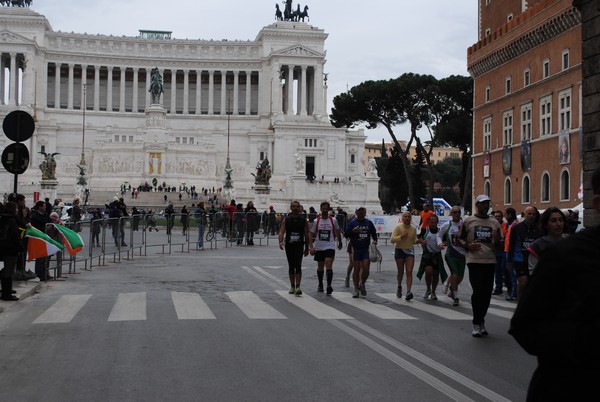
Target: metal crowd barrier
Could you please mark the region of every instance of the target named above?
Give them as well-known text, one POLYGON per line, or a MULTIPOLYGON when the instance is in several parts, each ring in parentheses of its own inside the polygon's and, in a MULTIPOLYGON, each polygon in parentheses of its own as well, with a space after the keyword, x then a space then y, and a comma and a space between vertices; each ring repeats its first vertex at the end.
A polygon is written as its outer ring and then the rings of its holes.
MULTIPOLYGON (((130 260, 138 256, 146 256, 152 250, 158 249, 157 254, 170 254, 174 252, 188 253, 205 249, 217 249, 221 247, 250 246, 268 246, 274 236, 277 244, 280 216, 273 217, 267 214, 235 212, 231 217, 227 212, 208 213, 199 217, 192 211, 188 214, 144 214, 115 218, 105 218, 66 224, 64 225, 78 232, 84 242, 84 250, 70 257, 66 249, 47 259, 47 269, 53 273, 55 278, 61 276, 61 273, 77 274, 79 270, 91 270, 96 266, 105 266, 110 263, 117 263, 123 260, 130 260)), ((48 225, 47 234, 53 233, 52 225, 48 225)), ((51 235, 56 240, 62 243, 61 236, 51 235)))

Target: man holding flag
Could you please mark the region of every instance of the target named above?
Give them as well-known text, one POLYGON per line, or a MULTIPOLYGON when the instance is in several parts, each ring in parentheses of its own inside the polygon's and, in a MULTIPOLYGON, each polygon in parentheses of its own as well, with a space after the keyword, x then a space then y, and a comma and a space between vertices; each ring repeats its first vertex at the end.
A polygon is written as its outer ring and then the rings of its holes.
MULTIPOLYGON (((35 242, 32 246, 32 237, 28 233, 27 235, 30 239, 28 243, 28 260, 35 258, 35 273, 41 281, 45 281, 49 279, 53 279, 52 277, 47 275, 47 265, 48 259, 45 257, 55 253, 45 253, 41 247, 40 249, 41 243, 35 242), (37 257, 32 257, 32 248, 38 251, 33 253, 37 257)), ((38 201, 31 210, 31 225, 44 235, 47 224, 52 222, 50 218, 45 212, 46 205, 44 201, 38 201)))

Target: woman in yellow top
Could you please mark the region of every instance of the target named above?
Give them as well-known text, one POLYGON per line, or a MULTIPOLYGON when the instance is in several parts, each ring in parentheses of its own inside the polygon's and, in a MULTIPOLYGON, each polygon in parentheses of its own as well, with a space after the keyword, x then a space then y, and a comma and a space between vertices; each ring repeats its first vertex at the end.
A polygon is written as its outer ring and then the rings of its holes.
POLYGON ((411 291, 412 285, 412 274, 414 266, 414 245, 418 243, 416 229, 411 223, 412 217, 411 213, 407 211, 402 214, 402 223, 398 224, 395 228, 390 239, 392 244, 395 244, 395 258, 397 269, 397 279, 398 283, 397 294, 398 299, 402 297, 402 280, 404 273, 406 268, 406 281, 407 291, 405 299, 408 301, 412 299, 413 295, 411 291))

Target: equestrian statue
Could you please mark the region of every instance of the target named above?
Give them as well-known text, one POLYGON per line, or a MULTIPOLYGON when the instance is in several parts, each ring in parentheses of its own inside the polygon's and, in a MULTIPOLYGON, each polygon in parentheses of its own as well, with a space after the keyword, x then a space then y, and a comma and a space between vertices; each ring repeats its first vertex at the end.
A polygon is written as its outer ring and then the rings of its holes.
POLYGON ((162 77, 157 67, 151 70, 150 87, 148 91, 152 96, 152 104, 160 104, 160 97, 163 92, 164 94, 162 79, 162 77))
POLYGON ((279 4, 276 3, 275 19, 279 21, 289 21, 296 22, 300 21, 304 22, 306 17, 310 21, 308 14, 309 7, 306 4, 302 12, 301 7, 298 3, 296 10, 292 10, 292 0, 286 0, 282 2, 285 5, 283 13, 280 9, 279 4))

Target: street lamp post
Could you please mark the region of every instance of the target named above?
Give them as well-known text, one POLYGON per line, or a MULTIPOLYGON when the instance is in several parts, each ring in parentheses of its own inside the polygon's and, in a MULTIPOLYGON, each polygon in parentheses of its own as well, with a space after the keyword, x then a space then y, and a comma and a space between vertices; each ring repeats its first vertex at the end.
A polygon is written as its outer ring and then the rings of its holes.
MULTIPOLYGON (((80 171, 77 179, 77 183, 76 187, 77 189, 78 197, 81 198, 85 195, 84 204, 84 208, 87 203, 87 199, 89 195, 89 190, 87 187, 87 166, 85 158, 85 126, 86 102, 86 88, 87 84, 82 84, 83 90, 82 103, 82 142, 81 159, 78 167, 80 171)), ((85 71, 81 73, 85 74, 85 71)))
MULTIPOLYGON (((233 170, 230 164, 230 121, 231 111, 229 110, 231 99, 229 95, 227 102, 228 105, 227 108, 227 155, 225 169, 225 179, 223 189, 223 195, 226 200, 229 201, 235 197, 235 191, 233 187, 233 180, 231 176, 233 170)), ((225 85, 225 80, 223 80, 222 85, 225 85)))

